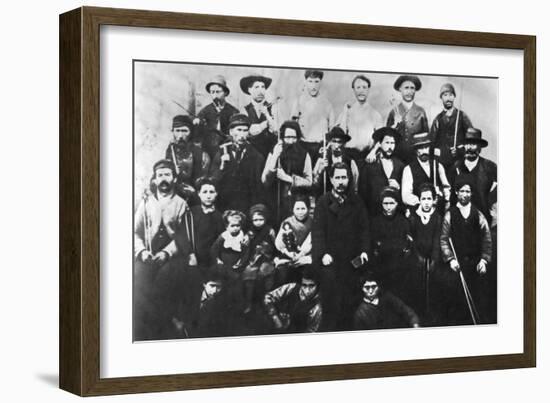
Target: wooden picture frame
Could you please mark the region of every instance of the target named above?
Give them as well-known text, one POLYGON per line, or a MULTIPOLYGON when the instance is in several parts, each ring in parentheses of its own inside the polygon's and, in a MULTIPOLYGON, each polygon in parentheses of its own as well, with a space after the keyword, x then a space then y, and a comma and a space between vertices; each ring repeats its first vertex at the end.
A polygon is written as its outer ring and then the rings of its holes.
POLYGON ((60 346, 60 388, 79 395, 86 396, 241 386, 333 380, 532 367, 536 365, 536 280, 535 275, 536 257, 536 40, 534 36, 440 30, 256 18, 83 7, 60 15, 60 346), (100 378, 100 280, 99 276, 100 214, 100 171, 99 118, 100 28, 103 24, 123 26, 308 37, 523 50, 524 67, 524 151, 524 234, 523 257, 524 298, 523 353, 497 355, 317 366, 118 378, 100 378))

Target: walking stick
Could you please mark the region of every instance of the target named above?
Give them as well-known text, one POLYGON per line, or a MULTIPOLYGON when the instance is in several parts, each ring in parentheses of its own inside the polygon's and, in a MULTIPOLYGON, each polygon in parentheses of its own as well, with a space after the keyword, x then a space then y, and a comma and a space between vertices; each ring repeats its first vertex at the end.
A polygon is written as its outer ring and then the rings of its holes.
POLYGON ((151 247, 150 231, 147 213, 147 205, 148 197, 147 190, 144 190, 143 195, 143 211, 144 233, 144 241, 146 250, 150 253, 152 252, 151 247))
POLYGON ((454 137, 453 148, 456 149, 457 143, 458 124, 460 116, 460 109, 462 104, 463 94, 463 82, 461 82, 461 92, 460 90, 461 95, 459 108, 457 108, 457 116, 455 126, 454 137))
MULTIPOLYGON (((468 307, 472 320, 474 325, 477 325, 476 317, 478 317, 477 310, 475 306, 474 302, 461 269, 459 267, 458 271, 468 307)), ((451 238, 449 238, 449 243, 455 258, 458 262, 458 258, 455 251, 453 243, 451 238)))
MULTIPOLYGON (((326 174, 326 167, 323 171, 323 194, 326 194, 327 189, 326 174)), ((323 159, 324 161, 327 157, 326 140, 326 133, 325 136, 323 138, 323 159)))
POLYGON ((179 169, 174 149, 174 145, 172 142, 170 145, 172 157, 175 169, 176 175, 177 177, 179 174, 179 169))
POLYGON ((425 276, 425 310, 427 315, 428 315, 430 310, 429 307, 429 299, 430 301, 429 292, 429 279, 430 275, 429 271, 430 263, 430 258, 427 258, 426 260, 425 271, 426 269, 425 276))

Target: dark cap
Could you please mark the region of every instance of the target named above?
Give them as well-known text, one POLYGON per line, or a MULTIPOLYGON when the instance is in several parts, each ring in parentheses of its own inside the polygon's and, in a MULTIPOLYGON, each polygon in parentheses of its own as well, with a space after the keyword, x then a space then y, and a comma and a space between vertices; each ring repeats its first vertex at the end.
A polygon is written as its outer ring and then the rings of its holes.
POLYGON ((420 90, 422 85, 420 80, 417 76, 413 75, 402 75, 397 78, 397 79, 394 84, 394 89, 398 91, 403 83, 403 82, 408 81, 412 82, 415 86, 417 92, 418 91, 420 90))
POLYGON ((456 92, 454 86, 450 83, 446 83, 442 85, 440 89, 440 98, 445 92, 449 92, 456 96, 456 92))
POLYGON ((229 129, 230 129, 237 126, 243 126, 250 127, 251 123, 250 124, 250 120, 247 115, 239 113, 232 115, 229 121, 229 129))
POLYGON ((184 126, 186 126, 190 128, 190 130, 193 130, 193 119, 188 115, 177 115, 173 118, 172 129, 184 126))
POLYGON ((167 168, 171 169, 173 174, 175 175, 175 167, 172 161, 167 159, 163 159, 156 162, 153 167, 153 172, 155 172, 159 169, 167 168))

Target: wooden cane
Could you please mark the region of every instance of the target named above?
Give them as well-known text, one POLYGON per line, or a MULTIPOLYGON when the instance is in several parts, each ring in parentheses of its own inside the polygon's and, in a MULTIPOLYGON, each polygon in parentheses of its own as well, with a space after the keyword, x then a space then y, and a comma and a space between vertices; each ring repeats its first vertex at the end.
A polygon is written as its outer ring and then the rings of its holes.
POLYGON ((172 157, 175 169, 176 175, 177 177, 179 174, 179 169, 178 164, 176 158, 174 147, 174 145, 172 142, 170 145, 172 157))
MULTIPOLYGON (((477 325, 476 316, 477 312, 476 308, 465 279, 460 266, 458 270, 466 300, 471 317, 474 325, 477 325)), ((449 243, 454 256, 458 262, 458 257, 454 248, 454 246, 451 238, 449 238, 449 243)))

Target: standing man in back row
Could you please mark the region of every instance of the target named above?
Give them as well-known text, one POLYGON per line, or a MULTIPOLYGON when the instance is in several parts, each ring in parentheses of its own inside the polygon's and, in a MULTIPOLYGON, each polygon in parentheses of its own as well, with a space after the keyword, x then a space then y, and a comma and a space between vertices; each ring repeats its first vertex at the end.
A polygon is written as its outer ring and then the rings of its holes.
POLYGON ((328 131, 334 126, 335 119, 332 105, 329 100, 321 91, 324 72, 317 70, 306 70, 304 76, 305 77, 304 90, 292 107, 291 115, 293 119, 299 122, 303 136, 303 144, 311 158, 314 165, 317 160, 319 148, 322 146, 323 138, 328 131))

